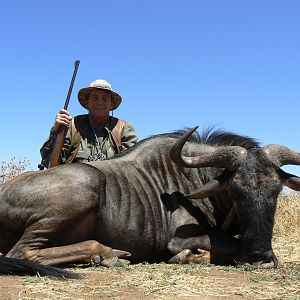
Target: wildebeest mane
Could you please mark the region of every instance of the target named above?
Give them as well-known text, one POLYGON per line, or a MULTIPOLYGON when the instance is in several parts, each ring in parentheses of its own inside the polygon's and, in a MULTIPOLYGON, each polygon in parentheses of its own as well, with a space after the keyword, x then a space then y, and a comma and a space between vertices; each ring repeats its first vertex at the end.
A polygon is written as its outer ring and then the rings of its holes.
MULTIPOLYGON (((243 147, 247 149, 260 148, 260 143, 256 139, 246 136, 239 135, 235 133, 229 131, 225 131, 221 129, 215 129, 214 127, 210 127, 205 129, 200 133, 196 131, 191 137, 189 141, 211 145, 222 146, 239 146, 243 147)), ((190 128, 183 130, 178 131, 174 134, 182 135, 190 128)))
MULTIPOLYGON (((210 127, 205 129, 200 133, 196 130, 194 133, 189 139, 189 141, 198 143, 202 143, 210 145, 223 146, 239 146, 243 147, 247 149, 259 148, 260 146, 259 142, 253 138, 246 136, 239 135, 229 131, 225 131, 220 129, 215 129, 214 127, 210 127)), ((165 133, 153 135, 142 140, 134 146, 119 153, 113 157, 107 159, 111 159, 123 156, 134 150, 136 148, 141 144, 153 139, 161 137, 177 137, 181 136, 187 132, 190 128, 185 129, 176 131, 169 133, 165 133)))

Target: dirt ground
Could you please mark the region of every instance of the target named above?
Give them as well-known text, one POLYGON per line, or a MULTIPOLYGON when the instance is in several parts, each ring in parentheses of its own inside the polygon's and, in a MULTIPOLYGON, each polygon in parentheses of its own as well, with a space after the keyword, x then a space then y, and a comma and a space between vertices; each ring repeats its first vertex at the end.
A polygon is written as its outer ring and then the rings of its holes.
MULTIPOLYGON (((277 270, 256 270, 238 269, 231 267, 219 267, 215 266, 151 264, 142 264, 120 268, 106 268, 102 267, 76 268, 75 272, 82 274, 82 279, 64 280, 56 280, 47 278, 33 277, 0 276, 0 299, 130 299, 180 299, 184 300, 205 299, 282 299, 293 300, 300 299, 300 261, 287 262, 283 261, 277 270)), ((299 248, 291 247, 298 252, 299 248)))

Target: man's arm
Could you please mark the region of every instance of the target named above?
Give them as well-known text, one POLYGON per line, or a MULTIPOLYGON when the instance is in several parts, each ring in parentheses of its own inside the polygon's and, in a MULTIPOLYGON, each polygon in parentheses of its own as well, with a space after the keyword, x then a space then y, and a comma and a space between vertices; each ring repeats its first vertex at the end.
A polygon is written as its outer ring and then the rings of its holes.
POLYGON ((122 148, 125 149, 129 148, 136 144, 138 141, 138 137, 136 132, 132 126, 132 125, 127 122, 125 122, 125 126, 123 127, 122 134, 122 148))

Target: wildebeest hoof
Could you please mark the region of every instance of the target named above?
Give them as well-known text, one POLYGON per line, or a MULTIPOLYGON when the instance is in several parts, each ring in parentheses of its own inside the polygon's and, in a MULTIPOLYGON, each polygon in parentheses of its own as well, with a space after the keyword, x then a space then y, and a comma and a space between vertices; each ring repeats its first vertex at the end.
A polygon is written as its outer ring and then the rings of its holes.
POLYGON ((130 254, 129 252, 116 249, 112 249, 114 256, 118 257, 119 258, 126 258, 131 256, 131 252, 130 254))
POLYGON ((101 264, 101 259, 99 255, 95 255, 91 260, 91 265, 93 266, 97 266, 101 264))
POLYGON ((125 259, 119 259, 120 264, 121 262, 121 267, 124 267, 130 264, 130 261, 125 259))
POLYGON ((177 263, 182 264, 187 263, 187 259, 188 255, 190 255, 192 253, 191 250, 187 249, 185 249, 183 250, 171 258, 168 262, 169 263, 177 263))
POLYGON ((101 265, 107 267, 121 267, 125 266, 129 264, 129 261, 124 259, 120 259, 117 257, 112 257, 114 258, 105 259, 101 261, 101 265))
POLYGON ((211 259, 210 252, 205 250, 197 249, 197 252, 200 254, 195 254, 189 249, 184 249, 169 260, 169 263, 173 263, 184 264, 194 263, 199 264, 207 262, 210 263, 211 259))
POLYGON ((202 249, 198 248, 197 250, 198 254, 203 255, 204 255, 206 251, 202 249))

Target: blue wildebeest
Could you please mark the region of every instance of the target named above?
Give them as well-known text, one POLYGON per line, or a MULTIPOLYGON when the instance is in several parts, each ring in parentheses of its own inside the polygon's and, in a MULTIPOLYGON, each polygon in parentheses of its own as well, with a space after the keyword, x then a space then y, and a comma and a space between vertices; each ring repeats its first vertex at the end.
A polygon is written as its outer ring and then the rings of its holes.
POLYGON ((157 135, 142 141, 132 148, 110 160, 80 164, 66 164, 48 170, 24 173, 3 185, 0 191, 0 251, 5 255, 0 260, 0 268, 10 258, 16 259, 15 266, 24 260, 44 265, 56 265, 72 263, 97 263, 104 266, 117 266, 129 262, 155 262, 166 261, 172 263, 199 263, 205 260, 221 264, 248 264, 256 267, 267 268, 277 267, 277 259, 272 249, 272 236, 277 197, 284 185, 296 190, 300 190, 300 178, 284 172, 280 167, 286 164, 300 164, 300 154, 280 145, 270 145, 262 147, 253 139, 226 132, 211 131, 201 136, 194 129, 184 132, 157 135))

